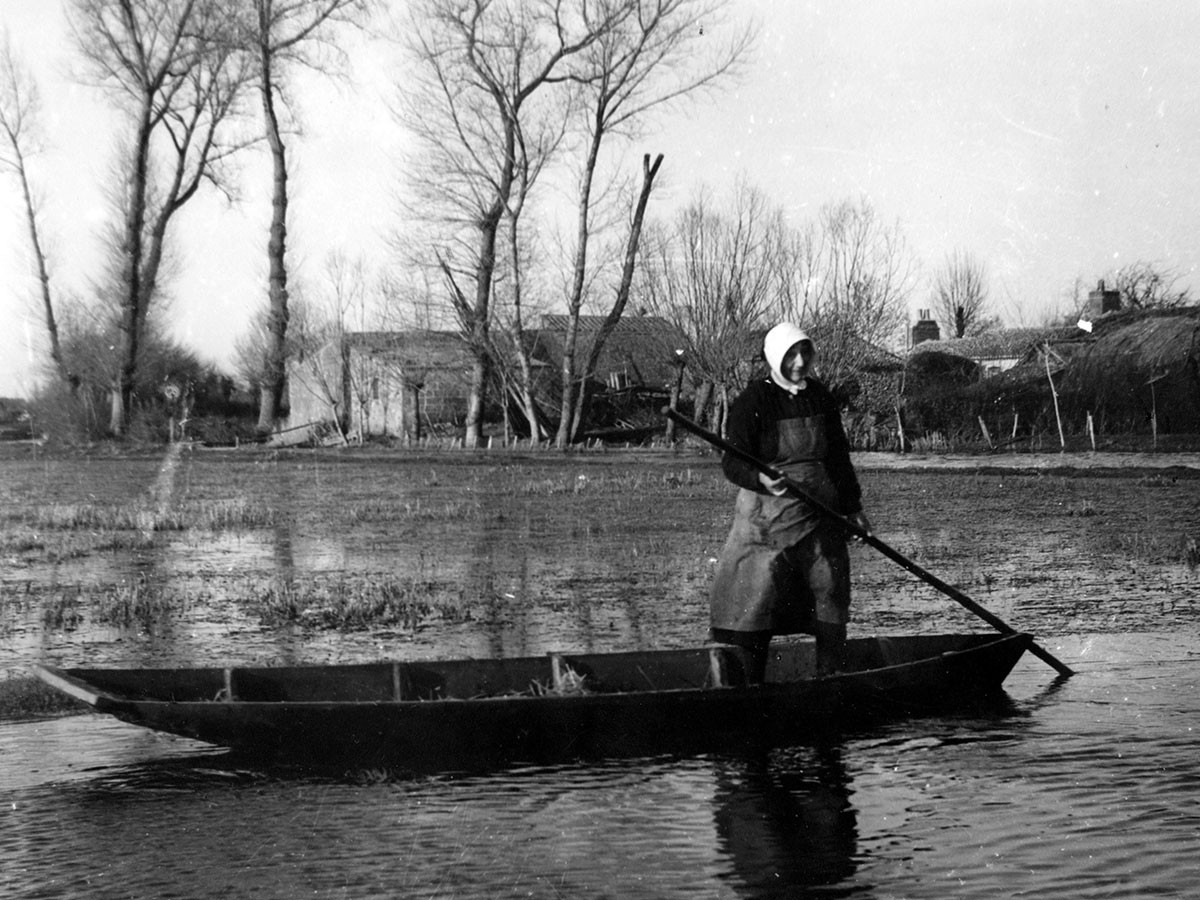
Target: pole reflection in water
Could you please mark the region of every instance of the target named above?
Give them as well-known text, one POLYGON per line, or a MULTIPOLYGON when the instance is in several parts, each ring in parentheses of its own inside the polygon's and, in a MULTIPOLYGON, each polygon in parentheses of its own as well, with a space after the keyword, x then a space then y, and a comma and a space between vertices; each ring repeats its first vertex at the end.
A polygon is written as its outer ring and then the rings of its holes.
MULTIPOLYGON (((796 889, 835 886, 851 877, 856 870, 857 824, 848 775, 842 761, 840 746, 800 747, 772 753, 767 751, 717 764, 714 812, 718 845, 732 863, 732 885, 741 896, 758 898, 795 895, 796 889)), ((822 896, 839 896, 836 890, 822 892, 822 896)))
POLYGON ((271 527, 272 543, 271 541, 273 571, 277 586, 281 589, 294 589, 296 567, 293 530, 294 524, 292 520, 281 517, 271 527))

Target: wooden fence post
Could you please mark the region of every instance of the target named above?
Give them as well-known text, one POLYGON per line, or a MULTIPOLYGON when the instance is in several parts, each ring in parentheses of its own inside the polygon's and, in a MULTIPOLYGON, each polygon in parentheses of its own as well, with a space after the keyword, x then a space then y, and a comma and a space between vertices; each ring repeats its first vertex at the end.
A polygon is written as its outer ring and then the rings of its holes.
POLYGON ((979 416, 978 419, 984 438, 990 449, 994 450, 995 446, 991 438, 985 422, 982 416, 979 416))

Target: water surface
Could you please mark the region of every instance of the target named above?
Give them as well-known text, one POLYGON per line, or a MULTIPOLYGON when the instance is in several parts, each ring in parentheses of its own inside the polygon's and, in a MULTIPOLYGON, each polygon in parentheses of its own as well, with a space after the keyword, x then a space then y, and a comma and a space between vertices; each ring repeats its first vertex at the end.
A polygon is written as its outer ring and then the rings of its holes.
POLYGON ((1084 662, 1077 678, 1055 684, 1047 667, 1028 657, 1009 682, 1012 710, 1004 716, 924 719, 763 753, 668 757, 504 770, 470 776, 403 779, 382 770, 314 773, 243 770, 199 745, 92 716, 0 725, 0 891, 12 897, 235 897, 708 898, 836 896, 870 898, 1019 897, 1191 897, 1200 892, 1200 776, 1194 730, 1200 716, 1196 641, 1162 633, 1067 639, 1057 651, 1084 662))
MULTIPOLYGON (((1038 640, 1081 673, 1063 684, 1033 656, 1024 659, 1007 684, 1012 704, 1005 715, 915 720, 769 752, 676 756, 417 778, 382 770, 322 772, 248 770, 214 749, 91 715, 0 723, 0 897, 704 898, 1189 897, 1200 895, 1200 776, 1195 729, 1200 721, 1200 575, 1185 547, 1200 535, 1200 479, 1181 473, 866 472, 862 473, 872 518, 884 539, 1038 640)), ((10 541, 0 576, 0 670, 15 677, 31 662, 122 665, 335 662, 686 646, 704 636, 705 590, 728 524, 733 496, 710 460, 403 461, 271 460, 216 465, 211 458, 183 457, 170 467, 155 459, 5 462, 0 485, 11 531, 26 527, 21 503, 110 504, 248 500, 276 511, 269 527, 153 533, 133 547, 38 556, 10 541), (252 598, 276 579, 302 586, 390 577, 421 579, 443 592, 455 615, 436 610, 405 626, 335 630, 264 624, 252 598), (130 583, 161 585, 183 599, 160 616, 113 625, 86 613, 68 628, 49 625, 43 607, 64 589, 130 583)), ((857 547, 853 632, 889 634, 988 629, 977 619, 872 553, 857 547)), ((87 539, 48 532, 37 537, 54 548, 87 539)))

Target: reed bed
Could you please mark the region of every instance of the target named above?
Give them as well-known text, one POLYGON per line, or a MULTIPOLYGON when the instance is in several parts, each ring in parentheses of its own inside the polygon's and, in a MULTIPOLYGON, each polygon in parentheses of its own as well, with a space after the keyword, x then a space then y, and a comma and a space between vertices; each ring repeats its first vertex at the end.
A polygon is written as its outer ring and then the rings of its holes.
POLYGON ((187 615, 193 600, 189 594, 139 579, 128 582, 104 585, 76 585, 45 593, 41 595, 42 625, 49 631, 72 631, 86 624, 152 631, 170 621, 187 615))
POLYGON ((36 530, 65 531, 125 531, 162 532, 195 529, 211 531, 239 530, 268 527, 275 522, 275 512, 270 508, 253 504, 245 498, 188 501, 175 507, 165 505, 152 509, 144 503, 113 505, 90 503, 52 504, 34 508, 30 523, 36 530))
POLYGON ((291 583, 276 579, 264 589, 252 594, 250 602, 263 625, 270 627, 292 625, 321 630, 355 630, 384 627, 397 627, 413 631, 429 621, 452 622, 470 621, 477 617, 477 612, 461 587, 441 582, 392 576, 358 577, 343 576, 317 579, 311 582, 291 583))
POLYGON ((553 476, 529 480, 515 486, 518 493, 525 496, 576 494, 621 495, 642 496, 661 491, 673 492, 683 489, 711 486, 715 476, 687 469, 677 472, 659 472, 636 469, 624 472, 600 471, 555 473, 553 476))
POLYGON ((56 504, 35 509, 32 525, 41 530, 86 531, 116 531, 131 530, 154 531, 179 531, 187 527, 181 511, 173 510, 155 511, 140 505, 116 506, 103 506, 90 503, 56 504))

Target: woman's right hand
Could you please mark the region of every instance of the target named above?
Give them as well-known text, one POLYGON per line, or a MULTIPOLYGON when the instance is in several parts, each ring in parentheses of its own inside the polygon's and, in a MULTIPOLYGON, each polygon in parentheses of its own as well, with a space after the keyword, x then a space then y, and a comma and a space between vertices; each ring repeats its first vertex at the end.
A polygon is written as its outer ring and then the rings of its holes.
POLYGON ((776 496, 781 496, 787 492, 786 479, 785 477, 774 478, 763 472, 759 472, 758 477, 760 483, 767 492, 776 496))

